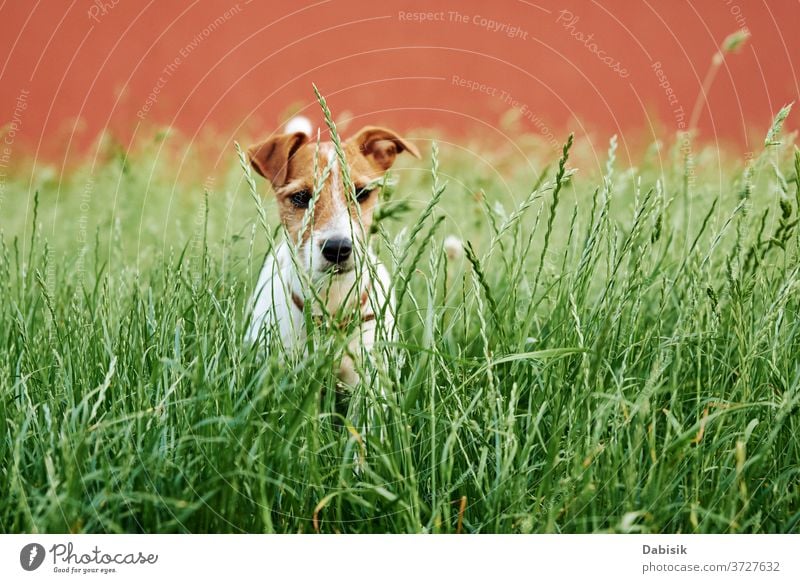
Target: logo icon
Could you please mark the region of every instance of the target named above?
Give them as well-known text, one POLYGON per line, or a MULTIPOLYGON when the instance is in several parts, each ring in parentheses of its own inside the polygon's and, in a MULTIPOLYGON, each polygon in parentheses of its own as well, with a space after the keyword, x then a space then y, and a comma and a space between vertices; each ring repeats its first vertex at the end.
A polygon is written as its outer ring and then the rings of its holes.
POLYGON ((37 543, 30 543, 23 547, 20 553, 20 563, 23 569, 27 571, 33 571, 40 567, 45 558, 45 550, 43 546, 37 543))

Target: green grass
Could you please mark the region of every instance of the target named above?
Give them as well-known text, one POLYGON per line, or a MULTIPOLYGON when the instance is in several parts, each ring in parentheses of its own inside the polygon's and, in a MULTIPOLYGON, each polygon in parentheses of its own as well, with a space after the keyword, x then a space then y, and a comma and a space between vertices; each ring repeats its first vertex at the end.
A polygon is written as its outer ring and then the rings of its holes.
MULTIPOLYGON (((377 408, 385 436, 376 428, 363 437, 343 429, 330 398, 338 336, 323 342, 308 356, 284 361, 243 345, 247 299, 275 227, 273 202, 256 203, 235 152, 211 171, 195 161, 182 165, 177 137, 129 152, 105 146, 98 161, 60 175, 42 166, 9 179, 0 211, 0 492, 1 532, 739 532, 797 532, 800 528, 800 263, 798 259, 798 157, 774 131, 765 148, 746 165, 714 150, 697 148, 689 161, 680 145, 652 147, 628 170, 615 160, 616 142, 603 154, 583 140, 545 157, 535 140, 520 137, 521 153, 479 142, 439 144, 436 177, 423 165, 403 161, 374 242, 395 277, 401 335, 398 345, 378 347, 392 357, 377 376, 390 393, 388 409, 377 408), (467 249, 448 258, 441 243, 448 234, 461 238, 467 249), (353 472, 354 452, 362 451, 362 437, 369 445, 364 469, 353 472)), ((375 394, 370 380, 354 399, 375 394)))

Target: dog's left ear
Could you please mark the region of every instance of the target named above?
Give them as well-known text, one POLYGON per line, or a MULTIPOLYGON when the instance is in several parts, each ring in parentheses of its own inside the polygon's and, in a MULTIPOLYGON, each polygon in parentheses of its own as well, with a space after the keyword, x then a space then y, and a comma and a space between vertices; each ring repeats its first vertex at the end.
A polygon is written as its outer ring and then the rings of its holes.
POLYGON ((349 141, 355 144, 363 155, 374 162, 378 167, 385 171, 393 165, 397 154, 406 151, 416 158, 421 158, 419 151, 413 144, 405 140, 395 132, 387 128, 368 126, 363 128, 353 137, 349 141))
POLYGON ((308 141, 308 136, 303 132, 276 135, 261 143, 248 148, 247 153, 252 167, 262 176, 270 181, 275 189, 286 183, 289 163, 290 159, 298 149, 308 141))

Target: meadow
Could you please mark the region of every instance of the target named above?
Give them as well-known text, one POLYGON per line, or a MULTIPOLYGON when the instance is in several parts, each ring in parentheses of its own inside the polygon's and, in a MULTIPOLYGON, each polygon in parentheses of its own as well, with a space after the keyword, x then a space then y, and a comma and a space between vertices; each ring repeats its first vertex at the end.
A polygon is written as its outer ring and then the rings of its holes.
POLYGON ((308 355, 281 359, 272 351, 243 344, 248 298, 266 253, 280 234, 267 185, 253 179, 234 148, 210 170, 185 151, 182 137, 166 133, 127 152, 110 141, 78 168, 28 166, 7 179, 0 214, 0 532, 552 533, 627 532, 783 533, 800 531, 800 229, 800 153, 780 128, 788 108, 777 117, 764 144, 745 160, 679 135, 632 154, 614 138, 601 144, 564 137, 563 149, 555 149, 528 135, 500 145, 478 139, 447 141, 423 130, 412 136, 425 152, 423 161, 401 161, 393 171, 397 188, 386 187, 372 243, 393 274, 400 327, 399 342, 382 344, 386 365, 369 371, 354 400, 376 404, 377 422, 364 434, 332 405, 333 357, 346 339, 337 334, 319 336, 308 355))

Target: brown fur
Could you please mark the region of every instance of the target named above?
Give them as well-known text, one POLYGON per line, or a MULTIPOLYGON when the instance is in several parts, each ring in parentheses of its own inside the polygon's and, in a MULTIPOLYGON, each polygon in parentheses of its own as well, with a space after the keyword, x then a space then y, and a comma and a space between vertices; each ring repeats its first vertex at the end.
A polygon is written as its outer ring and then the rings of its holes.
MULTIPOLYGON (((316 166, 320 175, 327 166, 329 152, 334 152, 334 145, 330 142, 321 143, 318 152, 316 142, 311 142, 304 133, 278 135, 248 149, 249 158, 254 169, 271 182, 277 198, 280 218, 294 241, 298 241, 298 232, 302 225, 304 215, 307 209, 295 207, 291 200, 295 193, 302 190, 313 192, 315 180, 313 173, 315 165, 314 156, 319 156, 316 166)), ((420 154, 414 145, 406 141, 393 131, 385 128, 367 126, 342 144, 352 181, 357 189, 382 176, 393 164, 397 154, 406 150, 418 159, 420 154)), ((324 183, 315 205, 314 216, 314 226, 321 227, 330 219, 333 207, 333 176, 324 183)), ((361 223, 367 233, 371 224, 377 193, 372 193, 361 205, 361 223)), ((343 179, 339 178, 342 190, 343 201, 353 218, 357 217, 358 211, 344 190, 343 179)), ((304 242, 310 235, 310 227, 301 237, 304 242)))

